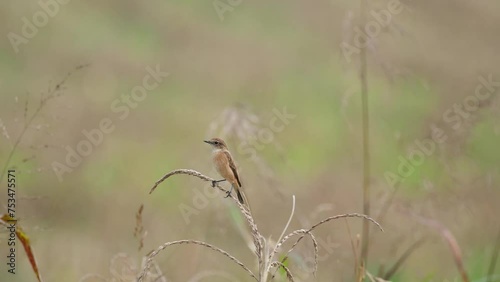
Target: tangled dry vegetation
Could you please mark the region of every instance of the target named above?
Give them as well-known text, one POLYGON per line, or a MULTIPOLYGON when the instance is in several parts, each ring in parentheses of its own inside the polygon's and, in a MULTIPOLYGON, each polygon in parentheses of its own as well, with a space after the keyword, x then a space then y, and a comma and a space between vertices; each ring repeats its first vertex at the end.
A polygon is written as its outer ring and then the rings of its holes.
MULTIPOLYGON (((169 246, 184 244, 193 244, 205 247, 225 256, 245 270, 247 274, 258 282, 271 281, 275 276, 278 269, 283 269, 286 275, 288 281, 295 281, 292 269, 285 265, 289 255, 304 237, 309 237, 313 243, 315 259, 313 274, 317 272, 318 244, 315 237, 312 232, 318 227, 328 222, 342 218, 354 217, 361 218, 376 225, 383 232, 381 225, 373 219, 365 215, 356 213, 344 214, 328 217, 306 229, 301 229, 295 230, 285 235, 289 225, 293 217, 295 208, 295 196, 293 200, 292 210, 288 221, 281 235, 278 239, 276 244, 272 244, 271 240, 267 239, 260 233, 256 223, 251 213, 247 207, 243 205, 232 195, 230 197, 237 206, 244 217, 248 226, 248 231, 252 237, 254 252, 258 266, 256 270, 252 271, 252 268, 242 262, 228 252, 220 248, 209 243, 190 239, 167 242, 148 254, 146 263, 138 277, 138 281, 145 281, 149 275, 149 271, 155 257, 169 246), (282 251, 284 243, 293 238, 297 238, 289 250, 283 253, 282 251)), ((202 180, 211 182, 215 180, 194 170, 188 169, 179 169, 168 173, 155 183, 150 192, 151 193, 155 190, 157 186, 172 175, 180 174, 184 174, 196 177, 202 180)), ((225 193, 228 192, 217 183, 214 187, 225 193)), ((360 276, 364 276, 364 271, 360 272, 360 276)))

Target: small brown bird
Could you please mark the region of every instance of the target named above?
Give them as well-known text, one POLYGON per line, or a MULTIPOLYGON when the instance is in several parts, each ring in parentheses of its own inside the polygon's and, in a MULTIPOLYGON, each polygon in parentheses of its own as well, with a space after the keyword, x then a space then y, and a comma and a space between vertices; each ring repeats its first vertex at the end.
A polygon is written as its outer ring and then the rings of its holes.
POLYGON ((244 194, 241 190, 242 186, 235 163, 228 149, 226 143, 222 139, 218 138, 211 138, 213 139, 203 141, 213 146, 212 156, 214 165, 217 171, 224 179, 215 181, 213 181, 212 186, 215 186, 215 183, 220 182, 227 180, 231 185, 231 190, 229 191, 227 196, 229 196, 234 188, 235 192, 236 191, 239 202, 244 205, 249 205, 244 194))

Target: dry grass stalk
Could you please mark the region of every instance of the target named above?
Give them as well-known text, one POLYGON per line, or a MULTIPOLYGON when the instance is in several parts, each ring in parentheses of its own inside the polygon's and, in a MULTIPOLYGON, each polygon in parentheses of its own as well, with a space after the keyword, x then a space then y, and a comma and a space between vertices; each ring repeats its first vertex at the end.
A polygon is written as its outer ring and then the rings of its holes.
POLYGON ((258 281, 257 277, 253 274, 251 270, 249 269, 241 262, 233 256, 221 249, 210 244, 204 242, 193 240, 180 240, 176 241, 168 242, 162 245, 154 251, 149 254, 145 266, 142 270, 138 278, 139 282, 143 281, 144 278, 149 269, 154 258, 157 255, 166 248, 173 245, 186 244, 191 244, 200 245, 206 247, 222 254, 230 259, 234 262, 239 265, 252 277, 257 281, 258 281))
POLYGON ((358 268, 358 276, 356 277, 356 281, 359 282, 363 282, 365 278, 366 274, 364 263, 365 262, 361 261, 358 268))
MULTIPOLYGON (((79 70, 89 65, 79 65, 74 69, 66 74, 66 76, 62 79, 53 87, 49 87, 46 93, 42 93, 40 101, 38 106, 30 117, 28 117, 28 100, 26 100, 24 110, 24 125, 21 131, 7 157, 0 175, 0 183, 1 183, 6 173, 13 156, 27 131, 35 119, 48 102, 54 98, 58 97, 62 94, 61 90, 63 90, 65 83, 74 72, 79 70)), ((2 129, 5 135, 7 131, 3 124, 2 129)))
POLYGON ((367 271, 366 270, 366 275, 371 282, 388 282, 390 281, 377 277, 376 277, 371 274, 367 271))
POLYGON ((139 240, 139 245, 138 249, 139 251, 143 249, 144 243, 144 239, 147 233, 144 229, 142 217, 143 210, 144 208, 144 204, 141 204, 140 208, 139 209, 136 214, 136 225, 134 231, 134 237, 139 240))
POLYGON ((357 273, 359 264, 358 257, 358 251, 355 244, 351 233, 349 224, 346 218, 344 218, 344 222, 345 222, 348 233, 350 240, 352 250, 354 259, 354 277, 357 277, 357 273))
POLYGON ((386 280, 390 280, 391 278, 397 271, 406 260, 413 252, 414 251, 424 243, 425 239, 421 238, 408 247, 408 249, 404 252, 403 253, 392 267, 383 275, 380 275, 386 280))
MULTIPOLYGON (((264 239, 259 232, 250 211, 237 200, 236 197, 231 194, 230 197, 236 204, 242 213, 248 224, 250 228, 253 241, 255 248, 255 252, 259 262, 259 265, 264 263, 264 258, 263 252, 264 248, 264 239)), ((150 194, 155 190, 157 186, 172 175, 183 174, 194 176, 205 181, 211 182, 215 181, 215 180, 198 172, 194 170, 188 169, 178 169, 168 173, 156 182, 150 190, 150 194)), ((215 187, 226 194, 228 192, 218 184, 220 183, 215 183, 215 187)))
MULTIPOLYGON (((365 215, 354 213, 340 215, 329 217, 317 223, 308 229, 300 229, 292 232, 283 237, 292 219, 295 209, 295 196, 293 196, 292 209, 290 216, 284 229, 274 248, 270 248, 270 240, 266 241, 260 233, 249 209, 238 201, 235 196, 231 195, 231 198, 241 211, 248 224, 255 248, 255 252, 259 267, 259 273, 258 277, 247 267, 241 262, 227 252, 208 243, 194 240, 184 240, 168 242, 164 244, 148 255, 146 264, 138 277, 138 281, 142 281, 147 274, 154 257, 160 252, 169 246, 179 244, 197 244, 211 249, 223 254, 242 267, 252 277, 257 281, 263 282, 267 281, 272 267, 277 267, 272 277, 273 279, 278 268, 284 268, 288 281, 294 281, 291 271, 283 264, 287 259, 289 254, 302 239, 304 236, 310 236, 313 242, 315 255, 315 263, 313 272, 315 275, 317 268, 318 244, 312 232, 316 228, 325 223, 339 218, 356 217, 365 219, 374 223, 383 231, 382 227, 373 219, 365 215), (275 261, 274 258, 284 243, 292 237, 297 235, 301 235, 298 239, 292 246, 282 261, 275 261)), ((149 193, 152 193, 157 187, 161 183, 172 175, 183 174, 194 176, 205 181, 213 183, 213 179, 194 170, 188 169, 177 169, 166 174, 154 184, 149 193)), ((226 194, 227 191, 221 187, 218 183, 215 183, 215 187, 226 194)))
MULTIPOLYGON (((314 225, 310 228, 304 231, 302 236, 298 238, 296 242, 295 242, 282 260, 281 262, 284 263, 288 258, 289 253, 293 250, 298 243, 309 233, 319 226, 332 220, 335 220, 340 218, 355 217, 363 218, 373 223, 378 226, 381 231, 383 231, 383 229, 378 222, 377 222, 373 219, 365 215, 356 213, 351 213, 349 214, 345 214, 329 217, 321 221, 314 225)), ((292 233, 286 236, 284 236, 290 238, 292 233)), ((317 261, 315 264, 315 270, 317 267, 317 261)), ((275 272, 272 277, 277 273, 275 272)))
MULTIPOLYGON (((160 184, 168 178, 173 175, 180 174, 185 174, 197 177, 203 180, 213 182, 211 181, 216 181, 215 180, 196 171, 191 169, 177 169, 166 174, 160 179, 156 182, 150 190, 149 194, 151 194, 157 187, 160 184)), ((227 192, 228 191, 224 189, 217 183, 215 187, 216 187, 223 192, 227 192)))
MULTIPOLYGON (((359 75, 361 87, 362 118, 363 146, 362 144, 363 152, 363 213, 370 217, 370 159, 369 136, 369 117, 368 96, 366 48, 361 48, 360 53, 360 70, 359 75)), ((362 245, 361 258, 366 268, 369 246, 369 229, 370 227, 368 222, 364 220, 362 227, 362 245)), ((360 0, 360 16, 361 18, 360 25, 361 30, 366 23, 366 7, 367 5, 366 0, 360 0)))
POLYGON ((441 236, 448 244, 453 256, 455 263, 463 281, 468 282, 470 281, 464 266, 461 250, 455 238, 449 229, 439 222, 435 220, 426 218, 421 216, 414 213, 409 213, 409 215, 415 219, 415 220, 421 224, 429 227, 437 231, 441 236))
MULTIPOLYGON (((289 234, 284 237, 277 244, 274 251, 269 255, 269 259, 271 259, 278 251, 285 242, 293 236, 303 234, 303 236, 307 235, 310 236, 314 246, 314 266, 313 275, 316 275, 317 270, 318 258, 318 254, 319 250, 317 241, 314 235, 309 231, 305 229, 299 229, 301 230, 296 230, 289 234)), ((300 241, 300 239, 294 243, 294 244, 287 253, 282 263, 284 263, 289 254, 295 247, 300 241)))
POLYGON ((283 263, 276 261, 275 261, 269 265, 272 267, 277 267, 277 269, 281 268, 285 270, 287 277, 288 280, 292 282, 294 282, 294 278, 291 272, 288 267, 283 264, 283 263))

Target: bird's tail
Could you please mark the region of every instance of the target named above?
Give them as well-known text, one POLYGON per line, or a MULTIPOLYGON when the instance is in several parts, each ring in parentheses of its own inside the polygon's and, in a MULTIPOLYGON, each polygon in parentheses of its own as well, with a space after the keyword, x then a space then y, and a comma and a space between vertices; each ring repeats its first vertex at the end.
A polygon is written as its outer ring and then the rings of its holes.
POLYGON ((250 209, 250 207, 249 202, 246 196, 242 190, 242 188, 237 186, 238 185, 233 185, 234 190, 236 190, 236 192, 238 200, 240 203, 248 208, 249 211, 250 209))
POLYGON ((239 188, 236 189, 238 199, 241 204, 244 205, 245 205, 245 201, 241 191, 240 192, 239 188))

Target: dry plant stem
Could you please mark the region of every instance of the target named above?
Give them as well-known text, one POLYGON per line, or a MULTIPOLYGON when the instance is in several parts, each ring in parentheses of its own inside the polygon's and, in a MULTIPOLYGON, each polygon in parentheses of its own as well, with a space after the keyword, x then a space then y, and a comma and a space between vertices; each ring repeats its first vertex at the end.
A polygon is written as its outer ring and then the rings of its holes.
MULTIPOLYGON (((153 260, 152 264, 156 275, 158 277, 150 277, 152 278, 154 282, 167 282, 167 279, 161 270, 157 262, 153 260)), ((141 263, 141 267, 145 266, 147 262, 148 257, 143 255, 141 263)), ((147 273, 150 275, 154 274, 150 271, 147 273)), ((151 265, 150 268, 151 270, 151 265)))
POLYGON ((500 251, 500 228, 499 228, 494 249, 492 255, 488 271, 487 281, 493 281, 493 276, 499 251, 500 251))
POLYGON ((292 210, 286 225, 281 234, 278 240, 278 242, 282 239, 291 222, 292 219, 295 211, 295 195, 293 195, 292 198, 292 210))
MULTIPOLYGON (((180 174, 184 174, 194 176, 199 178, 203 180, 211 182, 215 180, 196 171, 191 169, 178 169, 170 172, 165 175, 160 179, 156 182, 150 190, 149 194, 151 194, 157 187, 160 184, 168 178, 173 175, 180 174)), ((216 187, 223 192, 227 193, 228 191, 224 189, 217 183, 216 183, 215 187, 216 187)))
POLYGON ((452 253, 455 263, 464 282, 468 282, 470 281, 464 267, 461 250, 455 238, 448 228, 447 228, 436 220, 428 219, 413 213, 409 213, 415 220, 421 224, 429 227, 437 231, 441 236, 448 244, 452 253))
MULTIPOLYGON (((194 176, 203 180, 213 183, 215 180, 196 171, 191 169, 178 169, 170 172, 165 175, 160 179, 156 182, 150 190, 149 194, 151 194, 157 187, 160 184, 168 178, 173 175, 180 174, 184 174, 194 176)), ((236 203, 247 220, 252 230, 252 234, 259 234, 257 228, 257 227, 249 210, 239 202, 233 194, 230 194, 230 198, 236 203)), ((226 194, 228 191, 223 188, 215 181, 215 187, 226 194)), ((259 243, 259 245, 255 247, 262 247, 259 243)))
POLYGON ((239 265, 252 277, 257 281, 259 281, 255 275, 254 275, 250 269, 249 269, 241 262, 233 256, 221 249, 210 244, 204 242, 193 240, 181 240, 175 241, 165 243, 150 254, 148 256, 145 267, 142 270, 138 278, 139 282, 143 281, 144 278, 150 267, 154 257, 166 248, 173 245, 184 244, 194 244, 203 246, 218 252, 222 254, 230 259, 234 262, 239 265))
POLYGON ((368 278, 371 282, 389 282, 391 281, 387 281, 378 277, 375 277, 367 271, 365 271, 365 273, 368 278))
MULTIPOLYGON (((314 225, 309 229, 303 229, 294 231, 288 235, 280 239, 275 247, 272 251, 266 241, 259 232, 250 211, 235 198, 232 194, 231 198, 239 208, 244 216, 251 230, 251 233, 255 247, 255 252, 259 265, 259 273, 258 278, 245 266, 235 258, 224 251, 207 243, 193 240, 185 240, 168 242, 161 246, 155 251, 148 256, 147 264, 142 270, 138 280, 141 281, 150 267, 152 259, 161 251, 167 247, 174 244, 198 244, 219 252, 227 256, 247 271, 256 281, 266 282, 271 267, 278 267, 277 270, 281 267, 286 271, 288 280, 293 282, 293 277, 290 271, 284 264, 289 254, 301 240, 304 236, 309 235, 313 242, 315 250, 315 264, 314 275, 316 272, 317 266, 318 246, 317 241, 311 233, 315 228, 325 223, 335 219, 350 217, 358 217, 363 218, 374 223, 383 231, 382 227, 373 219, 365 215, 355 213, 339 215, 330 217, 323 220, 314 225), (285 257, 281 262, 275 261, 271 263, 272 259, 282 245, 291 237, 302 234, 288 252, 285 257)), ((166 174, 154 184, 149 193, 152 193, 157 187, 161 183, 172 175, 183 174, 194 176, 203 180, 213 183, 214 179, 204 175, 194 170, 188 169, 177 169, 166 174)), ((295 207, 295 196, 293 200, 292 212, 287 224, 281 236, 282 237, 292 219, 295 207)), ((221 191, 226 193, 226 190, 221 187, 216 182, 215 185, 221 191)), ((275 272, 272 278, 275 276, 275 272)))
POLYGON ((137 212, 136 213, 136 225, 134 229, 134 236, 137 240, 138 238, 139 244, 138 251, 141 251, 144 245, 144 240, 145 234, 144 229, 142 216, 144 207, 144 204, 141 204, 137 212))
MULTIPOLYGON (((284 237, 283 238, 282 240, 278 242, 273 252, 269 255, 269 259, 270 259, 274 256, 284 243, 285 242, 293 236, 303 234, 292 246, 281 263, 284 264, 289 254, 301 240, 304 236, 308 235, 310 236, 313 243, 314 249, 314 255, 315 255, 313 274, 315 276, 317 271, 318 259, 318 254, 319 250, 317 241, 314 235, 309 231, 305 229, 299 229, 301 230, 296 230, 284 237)), ((272 278, 274 278, 277 271, 277 269, 272 276, 272 278)))
MULTIPOLYGON (((288 280, 292 282, 294 281, 293 275, 292 275, 290 270, 282 263, 280 262, 276 261, 270 264, 271 267, 277 267, 277 271, 279 268, 283 268, 285 270, 287 277, 288 280)), ((266 281, 261 281, 264 282, 266 281)))
MULTIPOLYGON (((257 227, 249 210, 239 202, 233 194, 230 194, 230 198, 237 204, 248 223, 249 224, 256 249, 256 252, 258 256, 260 262, 261 257, 262 247, 262 237, 258 231, 257 227)), ((180 174, 184 174, 194 176, 203 180, 213 183, 215 180, 196 171, 191 169, 178 169, 168 173, 156 182, 150 190, 149 195, 156 189, 156 187, 168 178, 173 175, 180 174)), ((226 194, 227 190, 223 189, 218 183, 215 183, 215 187, 226 194)))
MULTIPOLYGON (((362 113, 363 135, 363 212, 366 216, 370 216, 370 162, 369 139, 369 117, 368 98, 367 71, 366 48, 361 48, 360 53, 360 75, 361 91, 362 113)), ((366 269, 369 244, 369 223, 364 220, 362 228, 362 249, 361 256, 366 269)), ((366 0, 360 0, 361 26, 361 30, 365 24, 366 4, 366 0)))
MULTIPOLYGON (((294 214, 295 210, 295 195, 293 195, 292 198, 292 210, 287 223, 280 236, 277 241, 277 243, 272 252, 273 253, 270 253, 267 260, 269 261, 273 261, 272 260, 283 242, 287 240, 286 239, 282 240, 284 235, 290 224, 294 214)), ((267 272, 270 270, 271 266, 270 263, 266 270, 267 272)), ((315 241, 314 237, 311 235, 313 238, 313 241, 315 241)))
POLYGON ((356 281, 358 282, 362 282, 365 278, 365 275, 366 273, 363 261, 362 260, 359 266, 358 276, 356 281))
MULTIPOLYGON (((371 218, 365 215, 356 213, 352 213, 348 214, 345 214, 329 217, 321 221, 314 225, 310 228, 306 230, 304 229, 302 233, 304 234, 298 238, 296 242, 295 242, 280 263, 284 263, 288 258, 289 253, 293 250, 296 245, 309 233, 319 226, 332 220, 335 220, 341 218, 355 217, 362 218, 375 224, 383 233, 383 229, 378 222, 371 218)), ((284 237, 283 242, 286 241, 285 238, 287 239, 294 235, 293 232, 292 233, 284 237)), ((276 272, 275 272, 272 277, 273 279, 276 273, 276 272)), ((315 268, 317 267, 316 265, 315 268)))
POLYGON ((73 73, 73 72, 81 69, 89 65, 80 65, 73 70, 67 73, 65 77, 58 83, 54 87, 49 89, 46 97, 42 97, 38 107, 28 120, 27 117, 27 100, 26 100, 24 112, 24 117, 25 121, 24 126, 20 134, 16 140, 5 162, 4 166, 0 175, 0 184, 4 177, 8 167, 16 150, 23 138, 25 134, 31 125, 34 120, 49 100, 57 96, 57 91, 61 90, 61 89, 64 84, 73 73))
MULTIPOLYGON (((265 241, 259 232, 256 224, 254 221, 250 211, 246 207, 242 205, 236 197, 231 194, 230 197, 235 203, 238 207, 247 221, 248 224, 251 230, 251 233, 255 247, 255 252, 259 263, 259 267, 261 271, 260 277, 267 275, 263 269, 266 269, 266 263, 264 253, 264 246, 265 241)), ((184 174, 194 176, 203 180, 213 183, 214 179, 204 175, 194 170, 188 169, 177 169, 166 174, 154 184, 149 193, 151 194, 156 188, 158 185, 168 178, 173 175, 180 174, 184 174)), ((217 182, 215 186, 217 188, 225 194, 228 192, 221 187, 217 182)))
POLYGON ((353 238, 351 233, 349 224, 346 218, 344 218, 344 219, 348 233, 350 240, 353 254, 354 258, 354 274, 356 278, 358 276, 357 273, 359 265, 358 262, 358 254, 353 238))
POLYGON ((414 251, 420 246, 424 243, 425 239, 421 238, 412 244, 401 256, 391 268, 383 275, 383 279, 386 280, 390 280, 391 278, 397 271, 400 267, 413 252, 414 251))

